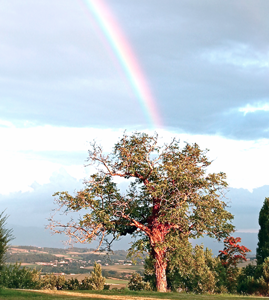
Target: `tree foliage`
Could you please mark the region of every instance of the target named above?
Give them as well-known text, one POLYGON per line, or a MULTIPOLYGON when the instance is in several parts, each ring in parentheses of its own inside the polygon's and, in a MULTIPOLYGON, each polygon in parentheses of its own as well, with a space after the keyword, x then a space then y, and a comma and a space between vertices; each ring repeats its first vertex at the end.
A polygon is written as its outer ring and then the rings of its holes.
POLYGON ((266 257, 269 257, 269 198, 265 198, 264 202, 259 214, 259 221, 260 229, 258 235, 258 246, 256 252, 257 264, 260 265, 263 263, 266 257))
POLYGON ((8 217, 6 214, 5 216, 3 211, 1 214, 0 212, 0 272, 2 268, 3 268, 5 259, 5 254, 8 248, 8 246, 9 242, 13 239, 12 232, 12 230, 6 228, 6 221, 8 217))
POLYGON ((242 242, 240 237, 233 238, 235 237, 230 236, 224 240, 224 249, 219 251, 219 258, 221 259, 222 265, 228 268, 231 267, 236 267, 238 263, 245 261, 246 261, 246 253, 252 251, 247 248, 245 246, 238 244, 242 242))
POLYGON ((240 237, 233 238, 235 237, 230 236, 224 240, 224 249, 220 251, 219 256, 222 265, 225 269, 226 277, 226 285, 229 292, 235 292, 237 287, 237 280, 240 273, 240 271, 238 267, 237 268, 238 263, 245 261, 246 261, 246 254, 247 252, 251 252, 248 248, 242 245, 240 245, 241 241, 240 237))
POLYGON ((149 282, 147 282, 143 281, 143 279, 141 275, 135 272, 134 272, 131 277, 128 283, 128 288, 131 290, 137 291, 144 290, 151 290, 151 288, 149 282))
POLYGON ((66 192, 59 192, 55 194, 59 208, 67 212, 78 212, 83 210, 84 215, 77 222, 72 220, 67 225, 51 220, 51 227, 55 232, 64 233, 81 242, 89 242, 98 237, 102 243, 108 235, 113 235, 113 240, 130 233, 138 239, 137 245, 142 249, 147 249, 154 258, 154 262, 157 286, 157 290, 166 292, 166 271, 169 254, 174 251, 180 251, 178 244, 182 238, 196 238, 205 234, 220 239, 227 236, 234 228, 229 222, 233 217, 226 209, 226 204, 222 197, 224 189, 227 185, 224 173, 207 173, 207 169, 211 163, 206 156, 206 151, 202 151, 196 143, 192 145, 187 143, 182 147, 179 141, 174 139, 169 143, 162 146, 158 144, 158 135, 151 136, 144 133, 135 133, 130 136, 125 135, 115 144, 113 152, 109 154, 104 153, 101 146, 92 143, 88 159, 89 165, 96 165, 97 171, 85 183, 85 188, 74 196, 66 192), (118 184, 122 181, 129 184, 127 189, 123 192, 118 184))
POLYGON ((25 267, 21 267, 21 265, 17 263, 16 264, 4 265, 1 272, 0 281, 0 285, 9 288, 31 289, 36 289, 40 288, 40 272, 39 272, 35 269, 29 269, 25 267))
POLYGON ((269 257, 267 257, 261 265, 249 265, 242 269, 242 270, 239 277, 238 278, 238 282, 237 291, 240 293, 253 294, 257 294, 265 296, 269 296, 269 257))
POLYGON ((85 277, 83 281, 82 279, 82 289, 89 290, 102 290, 104 289, 105 279, 102 275, 102 272, 101 265, 95 262, 94 267, 94 269, 89 277, 85 277))

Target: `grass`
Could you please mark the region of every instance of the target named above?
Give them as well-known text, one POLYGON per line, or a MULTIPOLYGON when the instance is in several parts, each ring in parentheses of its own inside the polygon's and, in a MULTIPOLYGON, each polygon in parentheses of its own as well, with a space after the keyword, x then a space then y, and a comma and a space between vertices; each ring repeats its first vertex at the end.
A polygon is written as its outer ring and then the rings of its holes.
POLYGON ((163 299, 192 300, 233 300, 261 300, 261 297, 242 296, 222 294, 223 295, 199 295, 195 294, 175 293, 164 293, 141 291, 139 292, 126 290, 116 291, 115 290, 109 291, 63 291, 65 292, 57 291, 44 291, 44 293, 40 292, 30 291, 15 290, 9 289, 2 289, 0 292, 0 299, 2 300, 6 299, 13 300, 24 300, 28 299, 41 300, 49 300, 56 299, 54 300, 73 299, 82 299, 101 300, 108 299, 107 296, 111 299, 117 299, 117 296, 121 296, 123 298, 130 299, 130 297, 138 297, 142 299, 148 298, 163 299), (106 298, 101 298, 103 294, 106 298), (94 296, 98 294, 98 298, 94 296))
POLYGON ((141 299, 150 298, 160 299, 183 300, 224 300, 261 300, 262 298, 261 297, 245 296, 234 295, 226 294, 217 295, 203 294, 203 295, 188 293, 190 294, 184 293, 163 293, 148 291, 130 291, 126 289, 125 290, 121 290, 115 291, 117 290, 103 291, 79 291, 82 293, 94 294, 103 295, 120 296, 131 297, 140 297, 141 299))
MULTIPOLYGON (((102 270, 105 271, 116 271, 120 273, 131 273, 137 271, 142 271, 144 270, 144 266, 142 265, 130 265, 132 266, 126 265, 109 265, 107 266, 102 266, 102 270)), ((92 271, 94 267, 92 266, 88 267, 84 268, 92 271)))
MULTIPOLYGON (((27 291, 8 289, 0 289, 0 300, 6 300, 4 299, 13 300, 24 300, 28 299, 39 300, 63 300, 67 299, 72 300, 83 300, 87 299, 83 295, 82 297, 71 295, 61 294, 59 291, 56 296, 53 292, 49 293, 43 293, 32 291, 27 291)), ((95 300, 108 300, 105 298, 99 298, 101 297, 95 298, 94 296, 89 298, 88 299, 95 300)))
POLYGON ((127 285, 129 281, 128 280, 116 279, 112 279, 108 278, 110 279, 106 279, 105 283, 108 284, 122 284, 127 285))

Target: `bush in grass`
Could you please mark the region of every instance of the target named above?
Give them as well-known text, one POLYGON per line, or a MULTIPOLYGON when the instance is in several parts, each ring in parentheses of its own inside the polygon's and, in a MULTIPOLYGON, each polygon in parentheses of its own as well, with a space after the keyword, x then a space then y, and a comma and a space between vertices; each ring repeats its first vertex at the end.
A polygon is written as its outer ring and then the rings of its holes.
POLYGON ((59 290, 66 289, 66 279, 64 275, 57 276, 53 274, 47 274, 43 276, 42 276, 40 280, 40 288, 46 290, 44 289, 55 290, 59 290))
POLYGON ((136 273, 133 273, 128 284, 128 288, 131 290, 137 291, 144 290, 151 290, 151 287, 149 282, 144 282, 142 276, 139 274, 135 272, 136 273))
POLYGON ((101 265, 95 262, 93 273, 92 271, 91 276, 87 277, 84 278, 81 283, 81 287, 79 288, 86 290, 103 290, 104 288, 105 283, 105 279, 102 275, 102 272, 101 265))
POLYGON ((55 275, 51 274, 47 274, 43 276, 42 276, 40 281, 40 285, 41 289, 47 290, 45 289, 52 290, 56 290, 57 288, 56 289, 57 277, 55 275))
POLYGON ((267 296, 269 295, 269 257, 266 257, 262 265, 255 266, 249 265, 242 269, 241 273, 238 278, 238 284, 237 289, 238 293, 245 294, 256 294, 260 295, 267 296))
POLYGON ((66 279, 64 275, 59 275, 56 280, 56 289, 59 290, 65 289, 65 285, 66 279))
POLYGON ((267 257, 266 259, 265 257, 263 264, 262 263, 263 270, 262 275, 257 281, 259 285, 259 291, 262 295, 267 296, 269 295, 269 257, 267 257))
POLYGON ((70 279, 68 279, 65 283, 65 289, 72 290, 76 290, 80 289, 80 285, 78 280, 75 278, 76 279, 72 278, 70 279))
POLYGON ((206 249, 204 252, 203 245, 196 245, 193 251, 191 263, 189 267, 190 267, 191 272, 188 273, 188 277, 182 278, 183 283, 187 290, 192 292, 199 293, 213 293, 216 289, 216 271, 215 273, 216 260, 212 256, 211 250, 206 249))
POLYGON ((98 290, 102 290, 104 289, 105 279, 102 275, 102 272, 101 265, 95 262, 94 267, 94 269, 92 273, 91 274, 90 280, 92 284, 95 288, 93 289, 98 290))
POLYGON ((262 278, 259 280, 256 279, 252 276, 247 276, 243 278, 238 282, 237 291, 242 294, 248 294, 246 295, 257 293, 255 292, 262 291, 264 288, 264 286, 262 278))
POLYGON ((29 269, 21 266, 21 265, 17 263, 13 265, 4 265, 2 271, 1 270, 0 282, 1 286, 3 286, 9 288, 31 289, 36 289, 40 288, 40 272, 39 272, 35 269, 29 269))
POLYGON ((97 289, 96 285, 92 282, 92 278, 90 277, 85 277, 81 282, 81 284, 80 289, 85 290, 97 290, 97 289))

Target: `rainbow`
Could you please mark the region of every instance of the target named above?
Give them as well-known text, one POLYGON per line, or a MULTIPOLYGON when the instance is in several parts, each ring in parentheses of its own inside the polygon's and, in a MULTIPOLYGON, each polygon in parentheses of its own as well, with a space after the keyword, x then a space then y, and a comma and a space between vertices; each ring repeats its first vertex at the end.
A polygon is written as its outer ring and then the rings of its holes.
POLYGON ((131 46, 113 15, 103 0, 84 0, 82 1, 91 12, 106 38, 122 67, 127 77, 145 115, 148 121, 154 129, 162 127, 161 118, 157 108, 156 101, 153 96, 146 78, 133 50, 131 46))

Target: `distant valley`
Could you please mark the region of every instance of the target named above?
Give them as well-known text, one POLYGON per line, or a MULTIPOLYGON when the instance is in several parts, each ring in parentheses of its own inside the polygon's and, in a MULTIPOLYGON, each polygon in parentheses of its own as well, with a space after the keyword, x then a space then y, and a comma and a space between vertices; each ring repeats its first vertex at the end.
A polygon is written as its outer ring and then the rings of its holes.
POLYGON ((95 249, 85 248, 78 248, 74 247, 65 249, 59 248, 40 247, 28 246, 11 246, 8 250, 6 257, 6 263, 21 263, 22 266, 39 269, 43 273, 52 273, 66 275, 84 274, 87 275, 93 268, 94 262, 98 262, 102 265, 103 275, 107 278, 113 278, 128 279, 133 272, 137 272, 142 273, 144 268, 144 259, 137 260, 137 264, 135 266, 127 256, 127 251, 123 250, 118 250, 111 252, 99 251, 95 251, 95 249))

